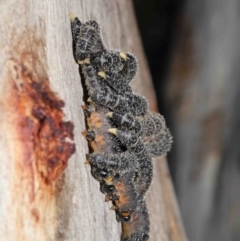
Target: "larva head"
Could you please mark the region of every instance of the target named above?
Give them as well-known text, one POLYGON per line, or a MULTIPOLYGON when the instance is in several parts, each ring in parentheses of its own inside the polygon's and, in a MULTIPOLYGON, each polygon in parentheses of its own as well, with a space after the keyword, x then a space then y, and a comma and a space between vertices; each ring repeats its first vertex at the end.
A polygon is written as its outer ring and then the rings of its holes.
MULTIPOLYGON (((77 34, 73 33, 76 32, 75 27, 76 29, 75 24, 72 28, 75 51, 75 57, 79 64, 83 64, 86 62, 85 60, 93 56, 99 52, 105 51, 105 47, 103 46, 102 41, 100 34, 100 28, 97 22, 93 20, 92 20, 80 25, 78 32, 77 30, 77 34)), ((73 26, 74 22, 74 20, 72 24, 73 26)))
POLYGON ((90 131, 86 131, 82 132, 82 135, 89 141, 94 141, 96 136, 96 134, 94 130, 88 130, 90 131))
MULTIPOLYGON (((113 173, 111 173, 111 171, 106 172, 110 174, 111 175, 104 175, 106 176, 102 178, 102 180, 100 184, 100 189, 102 193, 107 194, 109 199, 112 200, 116 199, 115 198, 115 194, 114 194, 116 189, 115 186, 116 183, 119 177, 119 175, 117 174, 113 175, 113 173)), ((105 169, 104 171, 106 171, 105 169)))
POLYGON ((116 213, 116 215, 117 221, 122 223, 125 222, 129 222, 131 219, 131 212, 127 211, 121 211, 117 210, 116 213))
MULTIPOLYGON (((114 193, 115 189, 115 186, 113 185, 106 185, 104 181, 101 186, 101 191, 104 193, 109 194, 109 195, 114 193)), ((110 200, 113 200, 113 198, 114 197, 110 196, 110 200)))
POLYGON ((105 179, 110 179, 114 176, 108 171, 103 169, 99 169, 94 166, 91 166, 91 172, 94 178, 100 182, 104 182, 105 179))
POLYGON ((85 117, 89 118, 94 111, 95 113, 95 107, 92 105, 83 105, 81 106, 84 113, 85 117))

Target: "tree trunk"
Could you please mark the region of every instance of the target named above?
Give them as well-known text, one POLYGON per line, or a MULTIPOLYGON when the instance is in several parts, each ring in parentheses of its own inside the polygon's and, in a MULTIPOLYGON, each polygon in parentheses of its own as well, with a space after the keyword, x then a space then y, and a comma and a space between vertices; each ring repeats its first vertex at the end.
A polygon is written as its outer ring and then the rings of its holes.
MULTIPOLYGON (((83 103, 83 91, 78 66, 73 59, 69 12, 73 12, 83 22, 92 19, 97 20, 102 26, 102 34, 106 47, 110 49, 120 49, 131 52, 139 59, 139 70, 133 84, 134 90, 148 98, 152 110, 157 110, 154 93, 145 57, 141 45, 131 2, 127 0, 99 0, 90 1, 84 0, 60 1, 32 1, 28 0, 21 2, 13 0, 9 2, 1 1, 0 40, 1 67, 0 76, 0 165, 0 215, 1 226, 0 235, 2 240, 42 240, 80 240, 84 241, 105 240, 120 240, 121 226, 115 219, 115 213, 108 210, 110 206, 104 202, 104 195, 100 193, 98 184, 91 175, 89 167, 84 165, 85 156, 88 152, 87 142, 80 133, 86 128, 83 112, 80 107, 83 103), (71 138, 71 124, 65 120, 74 123, 74 141, 76 148, 75 154, 68 160, 74 150, 73 144, 63 141, 65 137, 71 138), (63 120, 62 103, 60 99, 64 100, 65 124, 63 120)), ((154 160, 155 174, 153 185, 147 195, 147 202, 150 212, 151 227, 150 240, 173 241, 186 240, 179 216, 165 158, 154 160)))
POLYGON ((240 240, 240 210, 239 200, 240 196, 239 173, 239 118, 238 114, 239 90, 239 62, 240 54, 238 41, 240 36, 239 19, 240 2, 236 0, 225 1, 201 0, 188 0, 178 28, 179 34, 176 40, 176 48, 173 54, 172 65, 170 69, 169 92, 169 98, 173 113, 175 138, 176 175, 175 179, 179 203, 183 216, 184 222, 189 239, 194 241, 211 240, 225 241, 234 240, 240 240))

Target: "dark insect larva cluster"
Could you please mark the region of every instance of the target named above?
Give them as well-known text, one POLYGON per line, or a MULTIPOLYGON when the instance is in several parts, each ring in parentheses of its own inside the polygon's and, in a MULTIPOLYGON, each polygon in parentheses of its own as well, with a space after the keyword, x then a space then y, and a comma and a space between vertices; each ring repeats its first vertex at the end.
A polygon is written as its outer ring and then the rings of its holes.
POLYGON ((129 84, 136 74, 138 66, 136 58, 131 54, 119 51, 108 50, 104 47, 100 32, 99 24, 93 20, 83 23, 72 14, 70 14, 73 43, 74 57, 76 61, 80 66, 84 76, 86 85, 88 92, 88 105, 82 106, 86 119, 88 130, 82 133, 87 139, 92 150, 91 154, 87 155, 87 159, 86 163, 91 165, 91 172, 94 178, 100 182, 100 191, 106 195, 105 201, 110 201, 114 204, 111 209, 115 211, 117 221, 122 222, 122 241, 143 241, 148 240, 150 226, 149 217, 145 201, 145 195, 151 184, 153 176, 153 171, 152 158, 166 154, 170 150, 172 142, 172 138, 164 119, 159 113, 153 113, 149 109, 147 100, 143 97, 134 93, 129 84))

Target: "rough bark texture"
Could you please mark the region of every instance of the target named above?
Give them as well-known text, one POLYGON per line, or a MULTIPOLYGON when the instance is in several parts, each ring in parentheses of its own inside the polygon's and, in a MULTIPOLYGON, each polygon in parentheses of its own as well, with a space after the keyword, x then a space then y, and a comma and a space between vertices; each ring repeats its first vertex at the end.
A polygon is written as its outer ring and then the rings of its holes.
POLYGON ((176 48, 173 54, 172 66, 170 70, 169 97, 172 108, 176 143, 174 151, 176 160, 176 176, 175 181, 184 222, 189 239, 195 241, 209 240, 227 241, 240 239, 240 211, 239 201, 240 195, 239 176, 239 116, 238 112, 239 100, 239 58, 240 54, 238 41, 240 36, 239 21, 240 2, 236 0, 224 1, 202 0, 189 0, 179 25, 179 34, 176 40, 176 48))
MULTIPOLYGON (((84 116, 80 107, 83 103, 83 91, 78 67, 73 58, 70 24, 68 15, 70 11, 75 13, 82 22, 92 19, 97 20, 102 26, 102 34, 106 47, 110 49, 120 49, 131 52, 136 55, 139 61, 139 71, 133 83, 134 89, 148 98, 152 110, 156 110, 156 104, 149 73, 139 37, 131 2, 127 0, 60 1, 21 1, 0 1, 1 16, 0 23, 0 62, 1 66, 0 75, 0 201, 0 220, 1 224, 0 235, 2 240, 80 240, 85 241, 120 240, 120 224, 116 222, 115 213, 108 210, 110 204, 103 203, 104 197, 99 190, 99 185, 92 177, 88 166, 84 166, 85 156, 88 151, 86 140, 80 134, 85 128, 84 116), (65 103, 65 119, 74 122, 74 139, 76 146, 76 153, 69 159, 66 170, 62 173, 66 163, 62 162, 52 163, 50 167, 46 162, 39 162, 39 155, 35 154, 39 143, 32 142, 34 136, 40 137, 38 125, 42 126, 41 115, 31 116, 32 110, 35 106, 25 102, 21 107, 22 89, 28 93, 27 84, 35 81, 41 84, 50 82, 50 88, 57 94, 51 93, 57 101, 60 97, 65 103), (24 128, 28 130, 33 122, 31 132, 21 132, 24 128), (27 117, 32 118, 30 122, 26 121, 27 117)), ((165 159, 155 160, 155 175, 154 182, 147 196, 147 202, 150 210, 151 226, 151 240, 172 241, 180 241, 185 239, 167 168, 165 159)), ((37 101, 35 97, 30 95, 31 103, 37 101)), ((57 112, 56 116, 61 119, 64 115, 57 112)), ((51 147, 50 143, 44 143, 46 149, 51 147)), ((54 110, 53 104, 53 100, 50 105, 54 110)), ((48 131, 53 130, 51 125, 48 131)), ((47 97, 43 94, 43 99, 47 97)))

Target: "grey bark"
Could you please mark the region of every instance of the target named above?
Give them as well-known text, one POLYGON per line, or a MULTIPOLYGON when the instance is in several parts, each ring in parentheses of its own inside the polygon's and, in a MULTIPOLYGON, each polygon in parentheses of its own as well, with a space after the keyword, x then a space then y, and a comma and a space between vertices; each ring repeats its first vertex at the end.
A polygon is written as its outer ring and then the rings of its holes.
POLYGON ((239 137, 238 118, 239 74, 239 58, 240 54, 238 41, 240 36, 239 19, 240 2, 235 0, 225 1, 200 1, 187 1, 186 11, 182 14, 181 23, 178 27, 179 32, 170 72, 170 78, 168 95, 172 103, 175 133, 176 181, 179 203, 187 233, 189 239, 194 241, 211 240, 240 240, 239 228, 240 224, 239 199, 239 160, 238 149, 239 137))

